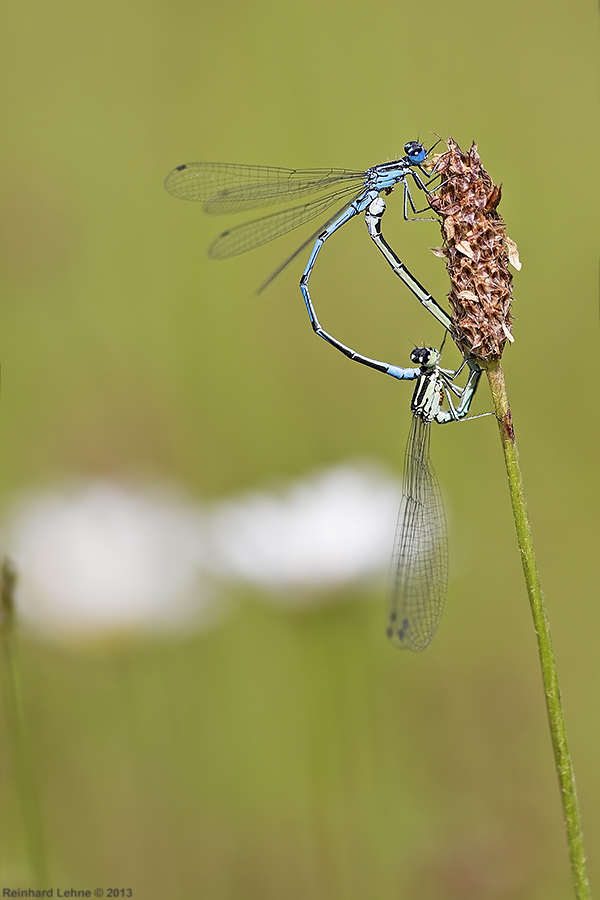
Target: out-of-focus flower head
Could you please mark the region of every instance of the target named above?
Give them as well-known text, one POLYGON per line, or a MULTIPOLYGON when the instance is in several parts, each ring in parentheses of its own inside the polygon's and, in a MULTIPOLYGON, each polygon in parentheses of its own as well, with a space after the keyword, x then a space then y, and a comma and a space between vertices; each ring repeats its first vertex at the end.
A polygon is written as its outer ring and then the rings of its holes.
POLYGON ((160 489, 142 490, 101 481, 32 495, 16 504, 8 520, 8 543, 19 569, 17 599, 20 615, 34 627, 73 635, 136 629, 149 630, 175 629, 207 613, 212 597, 201 574, 203 562, 203 526, 200 512, 175 494, 160 489))
POLYGON ((305 478, 276 493, 255 491, 219 504, 209 517, 210 553, 208 559, 212 570, 216 575, 266 590, 278 598, 292 602, 306 601, 308 595, 336 589, 386 572, 390 561, 401 487, 397 480, 375 466, 345 464, 305 478))

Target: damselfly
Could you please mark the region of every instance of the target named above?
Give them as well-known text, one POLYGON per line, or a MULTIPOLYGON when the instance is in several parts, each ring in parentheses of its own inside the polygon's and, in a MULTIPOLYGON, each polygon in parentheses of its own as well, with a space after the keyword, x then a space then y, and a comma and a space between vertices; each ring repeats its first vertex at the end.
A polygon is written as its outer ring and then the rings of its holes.
MULTIPOLYGON (((222 233, 209 248, 209 257, 222 259, 244 253, 287 233, 323 214, 335 204, 341 203, 338 209, 278 267, 258 289, 258 294, 294 259, 310 244, 314 245, 301 280, 303 288, 307 286, 318 255, 325 241, 348 221, 359 213, 366 212, 381 192, 390 193, 396 184, 402 184, 404 197, 403 212, 405 220, 409 219, 409 207, 415 217, 424 211, 415 206, 407 179, 411 176, 416 187, 428 196, 431 192, 419 173, 430 183, 438 176, 422 167, 429 153, 419 142, 411 141, 404 146, 405 155, 397 160, 372 167, 365 171, 341 169, 315 169, 301 170, 219 163, 191 163, 180 165, 169 174, 165 182, 166 191, 181 199, 204 202, 204 211, 210 214, 235 213, 290 202, 301 197, 315 197, 305 202, 234 227, 222 233)), ((394 262, 386 255, 374 224, 371 235, 395 270, 400 266, 403 280, 423 304, 449 329, 449 317, 404 266, 391 250, 394 262)), ((374 207, 373 216, 380 221, 386 205, 382 201, 374 207)))
POLYGON ((410 358, 419 368, 398 367, 357 353, 321 327, 307 286, 317 257, 325 241, 355 215, 364 211, 369 234, 394 271, 438 321, 452 334, 451 318, 411 274, 385 240, 380 226, 386 206, 379 193, 388 193, 400 182, 404 190, 404 218, 409 220, 408 207, 418 216, 407 180, 409 174, 425 195, 431 192, 414 169, 419 169, 429 182, 435 177, 421 167, 428 154, 418 142, 405 144, 406 157, 359 172, 339 169, 321 170, 296 170, 227 164, 195 163, 179 166, 166 178, 165 189, 181 199, 203 201, 207 213, 236 212, 283 203, 299 197, 318 195, 316 199, 235 227, 221 234, 209 249, 209 257, 220 259, 247 252, 314 219, 342 199, 343 205, 262 283, 261 291, 314 240, 314 245, 300 283, 312 327, 317 334, 349 358, 400 380, 417 380, 411 403, 413 418, 405 457, 404 488, 394 551, 394 577, 390 605, 388 635, 398 647, 422 651, 434 636, 443 608, 447 588, 448 566, 445 518, 439 485, 429 458, 429 425, 434 421, 443 424, 466 417, 482 372, 475 360, 467 357, 457 372, 440 368, 440 352, 432 348, 414 348, 410 358), (470 369, 464 389, 455 384, 455 379, 465 365, 470 369), (448 410, 441 409, 445 395, 448 399, 448 410), (459 399, 455 406, 451 394, 459 399))
POLYGON ((411 354, 411 360, 420 366, 418 370, 406 369, 401 377, 417 379, 411 403, 413 416, 404 459, 403 492, 394 548, 387 634, 397 647, 421 652, 433 638, 441 618, 447 590, 448 572, 448 557, 445 513, 440 489, 429 455, 431 422, 442 424, 462 419, 467 415, 482 372, 473 360, 467 360, 470 374, 463 390, 453 383, 458 373, 440 368, 440 352, 432 348, 416 348, 411 354), (445 395, 448 400, 448 410, 441 409, 445 395), (457 406, 452 402, 451 393, 460 398, 457 406))

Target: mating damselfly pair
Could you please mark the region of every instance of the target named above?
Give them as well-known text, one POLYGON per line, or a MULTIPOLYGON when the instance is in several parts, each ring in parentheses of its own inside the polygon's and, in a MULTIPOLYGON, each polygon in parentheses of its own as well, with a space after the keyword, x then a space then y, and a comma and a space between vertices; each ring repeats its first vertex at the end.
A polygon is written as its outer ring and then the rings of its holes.
POLYGON ((400 380, 416 380, 411 406, 413 417, 405 456, 403 494, 394 549, 388 635, 397 646, 420 652, 433 638, 441 616, 447 590, 448 562, 445 516, 440 490, 429 456, 430 423, 444 424, 466 418, 482 372, 475 360, 466 357, 457 372, 440 368, 441 352, 431 347, 415 348, 411 354, 412 368, 399 367, 359 354, 325 331, 319 322, 309 290, 309 280, 324 242, 359 213, 364 213, 369 235, 392 269, 428 311, 452 334, 451 318, 406 267, 382 235, 382 219, 387 206, 380 194, 389 194, 397 184, 403 187, 403 213, 405 220, 416 219, 429 208, 417 209, 408 182, 429 197, 437 176, 423 168, 429 154, 421 144, 413 140, 405 145, 403 158, 359 171, 340 169, 301 170, 219 163, 190 163, 176 167, 164 182, 168 192, 181 199, 202 202, 208 214, 234 213, 310 199, 234 227, 222 233, 209 248, 209 256, 218 260, 247 252, 309 222, 337 205, 338 209, 283 262, 258 289, 259 293, 312 242, 313 246, 299 284, 314 332, 349 358, 400 380), (465 366, 468 372, 465 388, 460 388, 454 381, 465 366), (441 409, 445 397, 448 401, 448 410, 441 409))

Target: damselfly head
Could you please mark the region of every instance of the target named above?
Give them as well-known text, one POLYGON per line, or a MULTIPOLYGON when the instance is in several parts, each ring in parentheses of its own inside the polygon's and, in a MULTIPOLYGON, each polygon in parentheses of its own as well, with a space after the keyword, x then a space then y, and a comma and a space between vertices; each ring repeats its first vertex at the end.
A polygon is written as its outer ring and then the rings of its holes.
POLYGON ((433 367, 439 363, 441 356, 440 352, 437 349, 429 347, 416 347, 411 353, 410 357, 412 362, 420 366, 427 367, 433 367))
POLYGON ((427 152, 423 146, 417 141, 411 141, 404 145, 404 150, 409 159, 411 164, 416 165, 422 163, 427 157, 427 152))

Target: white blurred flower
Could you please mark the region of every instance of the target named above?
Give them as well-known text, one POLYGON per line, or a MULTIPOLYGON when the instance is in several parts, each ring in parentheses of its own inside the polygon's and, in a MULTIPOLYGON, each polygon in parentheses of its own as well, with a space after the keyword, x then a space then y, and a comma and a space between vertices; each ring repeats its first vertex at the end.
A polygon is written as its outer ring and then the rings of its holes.
POLYGON ((108 482, 97 482, 74 488, 39 494, 22 501, 15 507, 8 523, 8 543, 19 569, 17 600, 20 614, 37 628, 75 634, 135 629, 159 630, 177 628, 207 613, 211 604, 211 596, 201 578, 203 559, 203 527, 200 511, 173 494, 158 490, 143 491, 108 482))
POLYGON ((371 465, 346 464, 338 466, 295 483, 280 493, 253 492, 218 504, 208 517, 208 536, 212 550, 208 562, 214 574, 254 586, 293 600, 294 594, 330 590, 386 572, 389 565, 401 492, 401 483, 382 469, 371 465))
POLYGON ((130 631, 161 631, 214 622, 227 607, 221 592, 217 593, 216 579, 250 586, 287 603, 302 602, 388 571, 401 489, 399 481, 376 466, 344 464, 305 478, 278 492, 250 492, 201 510, 172 491, 135 489, 106 480, 44 492, 19 501, 7 519, 8 548, 18 567, 17 605, 22 618, 38 630, 75 636, 130 631))

